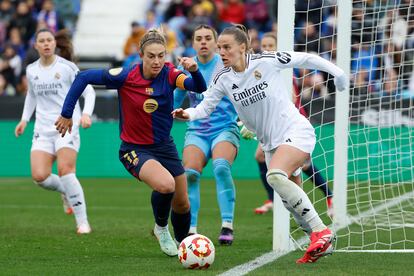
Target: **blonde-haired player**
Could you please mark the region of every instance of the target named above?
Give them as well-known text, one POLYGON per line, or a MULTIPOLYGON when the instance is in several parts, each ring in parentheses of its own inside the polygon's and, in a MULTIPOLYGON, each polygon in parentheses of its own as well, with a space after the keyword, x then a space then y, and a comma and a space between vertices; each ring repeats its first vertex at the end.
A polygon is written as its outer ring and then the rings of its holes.
POLYGON ((283 79, 280 71, 285 68, 297 67, 302 68, 311 68, 326 71, 335 76, 335 82, 338 90, 344 90, 347 85, 347 78, 343 70, 331 63, 318 56, 305 53, 291 52, 266 52, 262 54, 248 54, 249 40, 246 29, 240 25, 225 28, 218 38, 219 53, 225 67, 215 78, 209 88, 204 94, 204 99, 196 108, 180 109, 173 111, 174 117, 189 120, 194 120, 208 116, 224 96, 228 96, 232 102, 241 120, 248 129, 255 132, 265 151, 266 162, 268 166, 267 181, 280 196, 285 206, 292 214, 304 229, 310 229, 311 233, 310 238, 311 242, 304 256, 296 261, 300 263, 315 262, 321 257, 332 252, 333 233, 322 221, 305 192, 297 185, 289 179, 303 164, 310 156, 314 148, 316 141, 314 129, 307 119, 301 115, 292 102, 283 84, 283 79))

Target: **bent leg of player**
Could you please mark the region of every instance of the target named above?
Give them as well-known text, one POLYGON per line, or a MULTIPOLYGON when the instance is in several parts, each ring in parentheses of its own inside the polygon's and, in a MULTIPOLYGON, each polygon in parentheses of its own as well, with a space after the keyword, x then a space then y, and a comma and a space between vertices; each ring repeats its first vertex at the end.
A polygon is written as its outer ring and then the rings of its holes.
POLYGON ((31 172, 34 183, 47 190, 56 191, 62 193, 65 191, 60 180, 59 176, 51 173, 53 163, 55 159, 54 155, 50 153, 45 151, 32 148, 31 155, 31 172))
POLYGON ((223 245, 231 245, 234 239, 233 224, 235 205, 235 187, 231 173, 231 165, 236 156, 239 145, 239 136, 232 129, 221 133, 212 143, 213 167, 216 183, 217 197, 221 214, 222 222, 222 226, 219 238, 219 243, 223 245))
POLYGON ((310 177, 314 183, 315 187, 319 188, 324 194, 326 198, 327 207, 328 209, 327 213, 331 218, 333 217, 333 213, 332 198, 333 194, 329 188, 328 183, 322 175, 317 167, 309 160, 308 164, 306 164, 303 168, 303 172, 310 177))
POLYGON ((76 163, 77 153, 74 149, 64 147, 57 150, 57 155, 58 171, 60 176, 60 180, 65 189, 65 194, 70 206, 72 207, 76 222, 77 226, 77 234, 87 234, 91 232, 91 229, 87 219, 86 207, 86 203, 83 190, 81 185, 75 174, 76 163))
POLYGON ((267 179, 269 183, 286 203, 292 207, 295 213, 299 214, 312 230, 311 237, 310 236, 311 242, 306 252, 304 257, 298 260, 300 264, 304 258, 312 257, 314 262, 320 257, 330 253, 332 248, 332 241, 335 239, 333 233, 323 223, 305 192, 287 177, 290 175, 309 157, 309 154, 293 146, 281 144, 274 153, 269 163, 269 170, 267 174, 267 179))
POLYGON ((168 229, 168 221, 171 208, 171 202, 174 194, 175 188, 174 189, 175 184, 173 176, 157 161, 153 159, 144 160, 140 155, 139 162, 143 162, 142 166, 138 169, 139 173, 139 179, 149 185, 153 190, 151 200, 152 207, 155 220, 155 224, 153 232, 159 243, 161 249, 166 255, 171 256, 177 255, 177 247, 168 229), (154 178, 154 174, 156 174, 157 178, 154 178))
POLYGON ((179 243, 188 236, 189 232, 191 219, 190 208, 190 204, 188 199, 186 178, 185 174, 183 174, 178 176, 174 177, 175 181, 175 193, 172 202, 171 221, 173 226, 175 239, 179 243))
POLYGON ((274 192, 273 188, 269 185, 266 178, 267 170, 267 166, 265 160, 264 153, 260 144, 258 144, 255 155, 255 158, 259 167, 259 170, 261 181, 267 193, 267 199, 261 207, 255 208, 254 212, 257 214, 263 214, 273 210, 273 200, 274 192))

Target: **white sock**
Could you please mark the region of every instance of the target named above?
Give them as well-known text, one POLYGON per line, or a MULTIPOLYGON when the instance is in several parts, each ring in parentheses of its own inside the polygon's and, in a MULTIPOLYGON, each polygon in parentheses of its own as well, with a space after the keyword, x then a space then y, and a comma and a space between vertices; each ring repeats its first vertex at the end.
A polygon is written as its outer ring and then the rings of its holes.
POLYGON ((222 224, 222 228, 228 228, 232 230, 233 230, 233 222, 229 221, 223 221, 222 224))
POLYGON ((65 189, 66 197, 69 203, 73 210, 76 221, 78 226, 85 223, 88 223, 87 219, 86 208, 86 204, 82 187, 79 182, 75 174, 71 173, 60 177, 60 179, 65 189))
POLYGON ((197 227, 195 226, 191 226, 189 230, 189 234, 190 233, 196 234, 197 232, 197 227))
POLYGON ((43 188, 49 190, 53 191, 57 191, 61 193, 64 193, 65 191, 64 187, 61 182, 59 176, 55 174, 50 174, 45 180, 41 182, 38 182, 34 181, 34 182, 43 188))
POLYGON ((323 230, 327 227, 323 223, 305 192, 293 182, 287 178, 287 174, 281 170, 277 169, 270 169, 267 174, 267 181, 285 202, 284 204, 290 205, 294 211, 294 213, 290 210, 294 216, 297 215, 307 223, 312 230, 312 232, 318 232, 323 230))
POLYGON ((155 227, 158 231, 168 229, 168 223, 167 225, 163 227, 164 226, 159 226, 159 225, 155 223, 155 227))

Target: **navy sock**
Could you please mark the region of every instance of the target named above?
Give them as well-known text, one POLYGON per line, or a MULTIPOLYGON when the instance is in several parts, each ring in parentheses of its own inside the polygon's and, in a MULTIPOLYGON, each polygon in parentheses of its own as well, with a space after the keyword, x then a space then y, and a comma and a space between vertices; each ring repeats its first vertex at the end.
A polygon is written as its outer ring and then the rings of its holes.
POLYGON ((265 162, 257 162, 259 167, 260 173, 260 177, 263 185, 266 190, 268 197, 268 199, 272 201, 273 202, 274 195, 274 191, 272 187, 268 184, 266 176, 267 172, 267 166, 265 162))
POLYGON ((163 194, 156 191, 152 191, 151 202, 155 221, 158 226, 164 227, 168 224, 168 220, 171 207, 171 203, 174 193, 171 193, 163 194))
POLYGON ((185 238, 188 236, 189 231, 190 227, 191 217, 190 211, 184 214, 182 214, 176 213, 173 209, 171 212, 171 220, 174 231, 174 235, 176 240, 180 242, 185 238))
POLYGON ((314 182, 315 187, 319 188, 323 193, 324 193, 325 197, 332 197, 332 193, 328 186, 328 184, 327 182, 321 174, 316 166, 312 163, 311 163, 309 167, 305 170, 303 170, 304 173, 310 177, 312 177, 312 181, 314 182))

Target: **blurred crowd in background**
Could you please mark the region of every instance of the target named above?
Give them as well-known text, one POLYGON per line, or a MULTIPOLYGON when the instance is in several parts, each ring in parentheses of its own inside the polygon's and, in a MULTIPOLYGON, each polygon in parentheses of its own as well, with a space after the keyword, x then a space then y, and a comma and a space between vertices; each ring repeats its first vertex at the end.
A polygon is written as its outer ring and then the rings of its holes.
MULTIPOLYGON (((352 19, 351 77, 353 93, 381 96, 388 95, 405 98, 414 97, 414 6, 412 0, 354 0, 352 19)), ((277 0, 154 0, 149 3, 145 18, 131 22, 131 33, 125 42, 123 66, 129 66, 140 61, 138 47, 141 37, 150 28, 162 28, 166 35, 168 43, 168 59, 174 63, 179 56, 192 56, 196 54, 191 46, 191 36, 195 27, 200 24, 207 24, 216 28, 218 32, 234 23, 243 24, 249 28, 252 52, 260 53, 260 41, 264 33, 269 32, 277 33, 277 0)), ((33 48, 33 36, 37 29, 46 27, 56 32, 67 31, 72 34, 76 29, 76 23, 81 7, 81 0, 0 0, 0 95, 24 95, 27 89, 25 82, 25 67, 37 58, 36 52, 33 48)), ((296 4, 295 31, 295 50, 316 53, 334 62, 336 58, 336 34, 337 0, 297 0, 296 4)), ((306 70, 296 70, 295 75, 304 98, 329 97, 334 88, 331 82, 326 82, 330 76, 317 72, 310 72, 306 70)))

